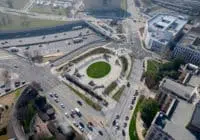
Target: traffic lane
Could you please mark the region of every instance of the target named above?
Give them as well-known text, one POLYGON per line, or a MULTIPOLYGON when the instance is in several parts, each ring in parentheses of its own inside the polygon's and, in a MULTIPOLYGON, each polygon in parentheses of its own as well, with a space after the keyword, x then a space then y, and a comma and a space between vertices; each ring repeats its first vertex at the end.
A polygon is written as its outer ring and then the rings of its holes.
POLYGON ((68 61, 72 59, 76 56, 77 56, 86 51, 89 49, 99 46, 102 46, 108 43, 109 42, 102 40, 104 41, 95 42, 84 45, 76 49, 75 49, 69 53, 64 55, 63 57, 51 63, 52 64, 55 66, 58 66, 66 62, 67 61, 68 61))
POLYGON ((79 37, 83 37, 83 41, 79 43, 73 43, 73 38, 67 39, 60 41, 53 42, 49 43, 43 43, 35 45, 31 45, 27 47, 27 46, 18 47, 20 52, 21 52, 22 55, 24 51, 30 51, 28 52, 32 53, 36 50, 41 51, 39 52, 43 55, 51 54, 52 53, 56 53, 59 49, 59 53, 60 52, 66 53, 71 51, 71 49, 80 47, 81 46, 88 43, 99 40, 102 40, 102 37, 98 36, 95 34, 87 34, 89 35, 81 36, 76 36, 79 37))
MULTIPOLYGON (((73 109, 74 110, 77 106, 70 102, 71 100, 68 98, 64 98, 58 93, 57 93, 59 102, 57 104, 55 101, 55 97, 50 97, 48 93, 47 96, 49 97, 47 97, 56 108, 58 108, 60 112, 64 115, 65 115, 66 111, 68 113, 69 117, 64 116, 72 122, 72 125, 75 121, 79 126, 80 124, 79 125, 80 121, 83 125, 84 123, 84 131, 83 133, 87 134, 88 136, 88 134, 92 137, 94 138, 98 136, 98 132, 99 128, 95 126, 93 128, 92 126, 93 130, 92 132, 87 126, 88 122, 88 121, 84 114, 84 113, 81 112, 82 116, 80 117, 79 117, 76 115, 75 114, 73 119, 70 115, 73 109), (61 106, 62 103, 64 106, 64 108, 62 107, 61 106)), ((81 110, 80 107, 79 109, 81 110)), ((52 93, 51 91, 50 93, 52 93)))
MULTIPOLYGON (((29 37, 13 39, 2 40, 0 43, 0 47, 3 48, 1 47, 16 46, 27 46, 29 44, 35 44, 47 42, 56 41, 66 39, 71 39, 79 36, 81 32, 82 35, 92 34, 96 34, 97 35, 94 31, 88 28, 83 28, 83 29, 67 31, 67 32, 58 33, 45 35, 33 37, 29 37)), ((28 33, 27 34, 28 36, 28 33)))

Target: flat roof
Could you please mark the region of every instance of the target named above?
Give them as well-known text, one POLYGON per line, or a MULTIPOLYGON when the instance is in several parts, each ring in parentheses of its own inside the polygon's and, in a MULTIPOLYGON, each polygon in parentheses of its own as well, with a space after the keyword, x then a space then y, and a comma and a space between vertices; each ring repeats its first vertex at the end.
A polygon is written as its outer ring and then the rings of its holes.
POLYGON ((148 21, 148 25, 149 29, 150 32, 161 31, 166 31, 170 32, 174 35, 175 35, 184 27, 187 22, 187 20, 178 16, 174 16, 167 14, 159 14, 155 16, 148 21))
POLYGON ((185 34, 178 44, 180 47, 189 47, 189 48, 200 52, 200 26, 196 27, 192 27, 190 31, 186 34, 185 34))
POLYGON ((186 127, 189 122, 190 122, 193 112, 195 108, 196 107, 192 104, 187 103, 186 101, 180 100, 177 105, 176 109, 172 115, 170 120, 165 120, 166 123, 163 129, 166 132, 170 135, 176 140, 197 140, 197 139, 194 134, 191 133, 186 127))
POLYGON ((191 99, 193 93, 192 93, 194 90, 194 88, 190 86, 186 86, 182 84, 176 82, 168 78, 164 78, 162 81, 161 86, 160 84, 160 88, 161 88, 168 91, 173 94, 178 96, 178 97, 182 98, 186 100, 190 100, 190 97, 191 99))

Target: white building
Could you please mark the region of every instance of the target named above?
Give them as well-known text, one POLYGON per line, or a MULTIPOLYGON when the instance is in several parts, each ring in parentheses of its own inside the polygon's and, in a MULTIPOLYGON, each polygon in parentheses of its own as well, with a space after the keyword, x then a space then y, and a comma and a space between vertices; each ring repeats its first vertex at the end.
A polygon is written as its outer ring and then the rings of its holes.
POLYGON ((193 27, 181 40, 174 49, 173 53, 173 57, 178 58, 178 57, 183 59, 186 61, 184 62, 191 63, 197 65, 199 65, 200 67, 200 26, 196 27, 193 27))
POLYGON ((179 36, 181 34, 184 27, 187 22, 187 21, 184 17, 178 16, 174 16, 166 14, 159 14, 147 21, 145 28, 144 34, 144 38, 145 44, 147 49, 158 52, 163 52, 167 50, 169 50, 170 46, 179 36))
POLYGON ((85 7, 86 10, 111 10, 120 9, 121 7, 121 0, 83 0, 85 7))

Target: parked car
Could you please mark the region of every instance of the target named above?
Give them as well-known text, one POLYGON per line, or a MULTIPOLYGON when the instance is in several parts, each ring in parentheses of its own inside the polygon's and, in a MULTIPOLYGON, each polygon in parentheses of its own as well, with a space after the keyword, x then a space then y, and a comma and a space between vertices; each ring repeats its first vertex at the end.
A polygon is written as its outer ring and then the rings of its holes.
POLYGON ((99 130, 98 133, 102 136, 103 136, 103 132, 99 130))
POLYGON ((81 107, 83 105, 81 101, 79 99, 77 102, 81 107))

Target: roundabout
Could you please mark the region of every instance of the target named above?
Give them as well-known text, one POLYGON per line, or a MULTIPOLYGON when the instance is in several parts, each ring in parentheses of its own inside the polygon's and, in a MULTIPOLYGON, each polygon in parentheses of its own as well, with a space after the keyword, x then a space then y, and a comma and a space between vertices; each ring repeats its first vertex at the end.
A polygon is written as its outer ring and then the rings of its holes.
POLYGON ((108 62, 101 61, 97 61, 99 62, 96 62, 90 65, 87 69, 87 75, 91 78, 102 78, 109 74, 111 70, 111 68, 110 64, 106 63, 108 62))

